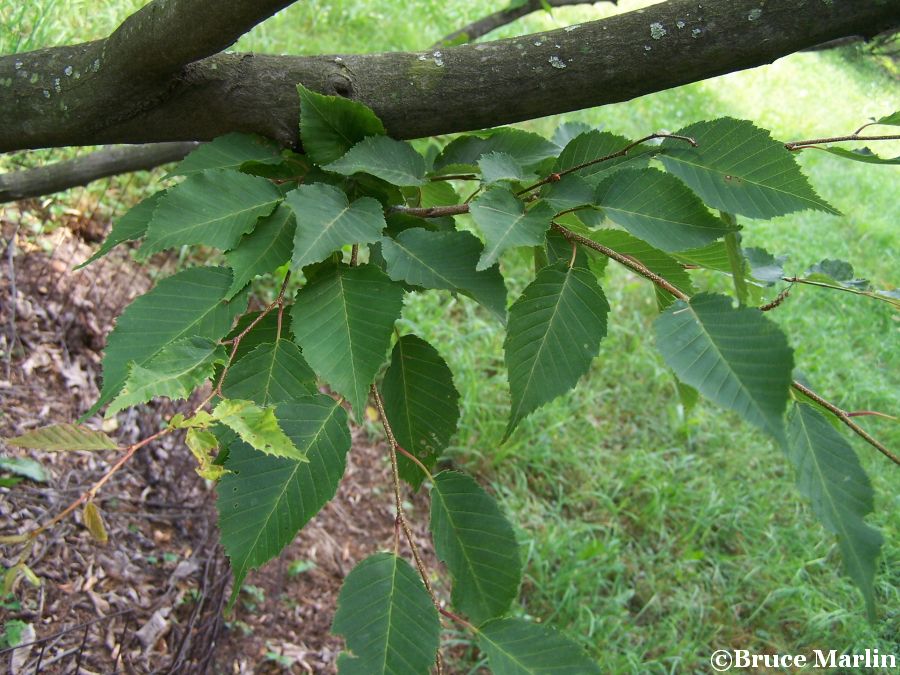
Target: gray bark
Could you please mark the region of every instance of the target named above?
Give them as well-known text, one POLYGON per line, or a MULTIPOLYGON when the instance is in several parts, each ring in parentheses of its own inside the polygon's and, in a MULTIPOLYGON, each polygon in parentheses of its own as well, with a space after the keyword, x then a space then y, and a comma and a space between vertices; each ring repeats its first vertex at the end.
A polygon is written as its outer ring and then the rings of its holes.
POLYGON ((214 3, 216 13, 225 6, 253 6, 253 11, 232 11, 224 38, 200 40, 200 48, 185 47, 172 57, 162 57, 168 48, 194 38, 204 0, 157 0, 127 20, 108 40, 0 58, 0 151, 56 146, 206 140, 231 131, 254 131, 289 145, 297 145, 299 108, 295 85, 300 82, 315 90, 357 99, 374 109, 394 137, 410 138, 477 129, 620 101, 724 73, 765 64, 787 54, 848 35, 871 36, 900 25, 900 4, 894 0, 815 1, 807 0, 707 0, 675 0, 580 26, 507 40, 420 52, 300 57, 221 53, 201 58, 248 28, 288 1, 214 3), (147 50, 135 61, 119 60, 135 43, 147 50), (195 12, 165 14, 165 8, 184 4, 195 12), (196 23, 164 24, 184 16, 196 23), (146 21, 153 39, 140 37, 146 21), (196 57, 201 59, 176 67, 178 61, 196 57))

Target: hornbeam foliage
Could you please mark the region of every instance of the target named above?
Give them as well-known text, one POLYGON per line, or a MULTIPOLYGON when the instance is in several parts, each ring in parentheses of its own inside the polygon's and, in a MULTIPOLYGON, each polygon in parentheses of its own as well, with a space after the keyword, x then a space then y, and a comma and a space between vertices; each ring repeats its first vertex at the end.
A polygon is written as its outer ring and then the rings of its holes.
MULTIPOLYGON (((190 244, 222 249, 228 267, 194 267, 164 279, 124 310, 107 342, 101 396, 88 415, 108 404, 107 415, 157 397, 185 400, 194 390, 208 394, 191 414, 174 417, 166 431, 185 429, 201 475, 218 483, 219 529, 234 572, 233 602, 247 573, 275 557, 336 493, 351 444, 348 412, 363 420, 374 384, 401 480, 430 491, 433 547, 449 573, 453 614, 434 593, 429 572, 393 554, 379 553, 357 564, 341 590, 333 630, 347 641, 339 662, 340 673, 426 673, 435 661, 441 629, 438 610, 467 628, 495 673, 600 673, 574 642, 546 626, 516 618, 522 560, 513 525, 476 478, 454 470, 431 474, 452 442, 461 410, 451 364, 422 336, 399 331, 405 296, 437 290, 467 296, 503 322, 510 401, 506 437, 533 411, 570 391, 596 367, 618 357, 603 348, 610 311, 601 283, 608 257, 644 277, 657 302, 656 345, 688 400, 701 394, 774 438, 798 473, 798 485, 826 529, 836 536, 846 571, 862 591, 869 614, 877 612, 874 582, 882 536, 864 520, 874 504, 870 483, 852 448, 831 424, 829 409, 791 401, 794 351, 778 322, 746 302, 778 291, 784 261, 760 249, 740 249, 736 215, 765 219, 805 208, 836 213, 812 188, 788 149, 750 122, 726 118, 693 124, 658 145, 645 145, 579 124, 564 124, 551 139, 509 128, 455 138, 435 156, 388 137, 378 116, 358 102, 321 95, 299 86, 303 156, 252 135, 230 134, 197 149, 170 173, 171 184, 124 214, 91 262, 119 244, 143 238, 142 254, 190 244), (275 301, 248 312, 247 295, 259 276, 282 287, 275 301), (521 291, 510 302, 503 274, 521 268, 522 254, 533 255, 534 277, 508 285, 521 291), (722 291, 714 275, 733 278, 740 305, 722 291)), ((58 425, 13 439, 11 444, 55 451, 115 449, 111 439, 84 426, 58 425)), ((846 263, 826 259, 807 271, 808 281, 874 296, 846 263)))

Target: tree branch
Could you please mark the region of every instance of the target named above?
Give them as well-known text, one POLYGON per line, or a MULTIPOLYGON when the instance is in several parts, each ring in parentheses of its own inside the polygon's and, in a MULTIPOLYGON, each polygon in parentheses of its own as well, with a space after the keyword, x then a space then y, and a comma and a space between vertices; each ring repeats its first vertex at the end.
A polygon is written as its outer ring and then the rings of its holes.
MULTIPOLYGON (((358 55, 297 57, 242 54, 218 54, 179 68, 174 74, 149 81, 132 70, 128 79, 107 74, 124 72, 125 64, 109 64, 108 40, 0 58, 0 151, 56 146, 210 139, 231 131, 257 132, 288 145, 298 144, 298 81, 317 91, 356 99, 372 107, 395 138, 411 138, 478 129, 625 100, 702 79, 771 62, 784 55, 846 35, 874 35, 900 24, 900 5, 879 0, 825 3, 796 0, 771 0, 760 13, 759 0, 708 0, 700 7, 694 0, 674 0, 576 27, 519 38, 443 49, 439 57, 434 51, 358 55)), ((249 0, 226 14, 234 19, 228 39, 237 34, 239 21, 247 18, 249 0)), ((178 50, 178 58, 166 58, 164 66, 146 66, 157 75, 188 55, 178 50)), ((184 31, 202 24, 195 12, 193 24, 169 26, 182 41, 184 31)), ((255 19, 288 2, 267 0, 255 19)), ((181 0, 175 4, 199 12, 204 0, 181 0)), ((218 45, 205 39, 201 52, 218 45)), ((160 5, 158 0, 136 15, 160 5)), ((154 43, 150 55, 163 51, 154 43)), ((152 57, 145 54, 136 68, 152 57)))
POLYGON ((192 142, 174 142, 137 146, 105 148, 87 155, 37 168, 0 174, 0 203, 55 193, 69 188, 84 185, 94 180, 122 173, 149 169, 181 159, 199 144, 192 142))
MULTIPOLYGON (((447 35, 437 42, 434 47, 449 46, 472 42, 497 29, 529 14, 544 9, 544 4, 539 0, 527 0, 518 7, 509 7, 479 19, 447 35)), ((592 4, 591 0, 543 0, 551 7, 571 6, 582 4, 592 4)), ((613 4, 617 4, 617 0, 607 0, 613 4)))

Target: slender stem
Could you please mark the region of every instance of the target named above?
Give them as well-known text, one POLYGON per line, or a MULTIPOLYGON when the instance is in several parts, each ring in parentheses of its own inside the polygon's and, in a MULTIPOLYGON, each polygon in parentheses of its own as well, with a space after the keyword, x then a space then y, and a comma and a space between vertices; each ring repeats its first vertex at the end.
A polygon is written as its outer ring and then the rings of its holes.
MULTIPOLYGON (((741 306, 747 305, 749 293, 744 273, 744 259, 742 254, 737 232, 727 232, 724 238, 726 250, 732 273, 733 281, 737 298, 741 306)), ((722 212, 722 217, 724 221, 730 225, 736 225, 736 218, 731 214, 722 212)))
POLYGON ((576 260, 578 250, 578 246, 577 242, 573 241, 571 242, 572 248, 572 252, 568 267, 571 269, 573 268, 576 260))
POLYGON ((464 214, 469 212, 469 203, 457 204, 459 205, 426 207, 414 207, 392 206, 389 211, 424 218, 436 218, 446 216, 452 216, 464 214))
POLYGON ((896 464, 900 466, 900 458, 895 455, 876 439, 870 435, 862 428, 853 421, 848 413, 834 404, 821 397, 813 391, 795 380, 792 384, 793 388, 800 392, 831 412, 855 433, 896 464))
POLYGON ((429 480, 433 481, 433 476, 426 466, 417 458, 411 453, 398 444, 395 449, 398 451, 418 466, 429 480))
POLYGON ((439 608, 440 614, 460 624, 476 634, 480 633, 478 628, 466 620, 451 611, 444 608, 439 608))
POLYGON ((877 411, 865 410, 860 411, 846 412, 847 417, 868 416, 876 416, 882 418, 891 420, 896 422, 899 419, 895 416, 877 411))
POLYGON ((814 139, 795 141, 784 144, 785 148, 791 151, 800 150, 822 144, 829 143, 853 141, 871 141, 894 140, 900 140, 900 135, 889 135, 861 136, 856 133, 848 135, 814 139))
POLYGON ((474 180, 479 180, 478 176, 474 174, 449 174, 443 175, 433 176, 428 179, 431 181, 438 181, 461 180, 473 181, 474 180))
POLYGON ((358 265, 359 244, 353 244, 351 250, 350 266, 354 267, 358 265))
POLYGON ((863 291, 851 288, 803 278, 799 277, 782 277, 782 280, 792 283, 796 283, 814 286, 836 290, 867 297, 887 303, 895 308, 900 309, 900 302, 890 297, 877 294, 870 291, 863 291))

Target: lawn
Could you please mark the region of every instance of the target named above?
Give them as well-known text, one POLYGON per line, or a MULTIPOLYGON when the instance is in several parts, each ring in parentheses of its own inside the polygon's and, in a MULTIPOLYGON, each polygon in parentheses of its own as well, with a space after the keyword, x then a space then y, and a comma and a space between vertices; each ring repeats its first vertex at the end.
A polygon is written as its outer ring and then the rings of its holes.
MULTIPOLYGON (((454 370, 464 409, 450 456, 492 487, 518 526, 527 566, 520 612, 557 626, 589 648, 607 673, 708 672, 707 657, 719 647, 792 655, 818 649, 900 651, 900 494, 897 470, 869 446, 852 441, 876 489, 876 510, 870 520, 886 537, 876 587, 880 618, 867 623, 860 595, 841 572, 837 548, 795 489, 793 472, 779 450, 732 415, 703 402, 685 415, 671 376, 653 347, 651 325, 657 311, 650 285, 610 265, 604 285, 611 307, 609 334, 589 376, 570 394, 533 413, 507 443, 501 444, 508 406, 500 326, 472 302, 433 291, 408 298, 401 329, 411 328, 438 348, 454 370)), ((531 122, 522 126, 549 136, 561 121, 577 120, 632 137, 726 115, 752 120, 783 141, 848 133, 869 119, 900 109, 900 91, 895 80, 855 47, 836 51, 797 54, 767 66, 604 107, 531 122)), ((744 221, 745 244, 789 255, 786 272, 797 275, 822 258, 844 258, 877 287, 894 288, 898 282, 898 168, 846 162, 821 152, 807 151, 798 158, 818 192, 845 215, 806 212, 766 222, 744 221)), ((799 286, 773 316, 790 334, 798 366, 816 388, 848 410, 871 409, 900 414, 900 347, 897 312, 883 302, 822 289, 799 286)), ((296 4, 243 37, 236 49, 292 53, 419 49, 503 3, 417 0, 400 3, 310 0, 296 4)), ((96 4, 46 1, 26 4, 0 31, 0 53, 103 36, 141 2, 130 0, 96 4)), ((607 3, 534 16, 497 33, 505 36, 607 15, 615 9, 607 3)), ((900 446, 900 426, 888 420, 867 417, 863 424, 891 447, 900 446)), ((525 260, 504 268, 512 292, 524 287, 525 260)), ((697 287, 721 288, 722 280, 698 276, 697 287)), ((878 148, 885 154, 900 155, 900 145, 878 148)), ((620 11, 651 3, 622 1, 620 11)))

